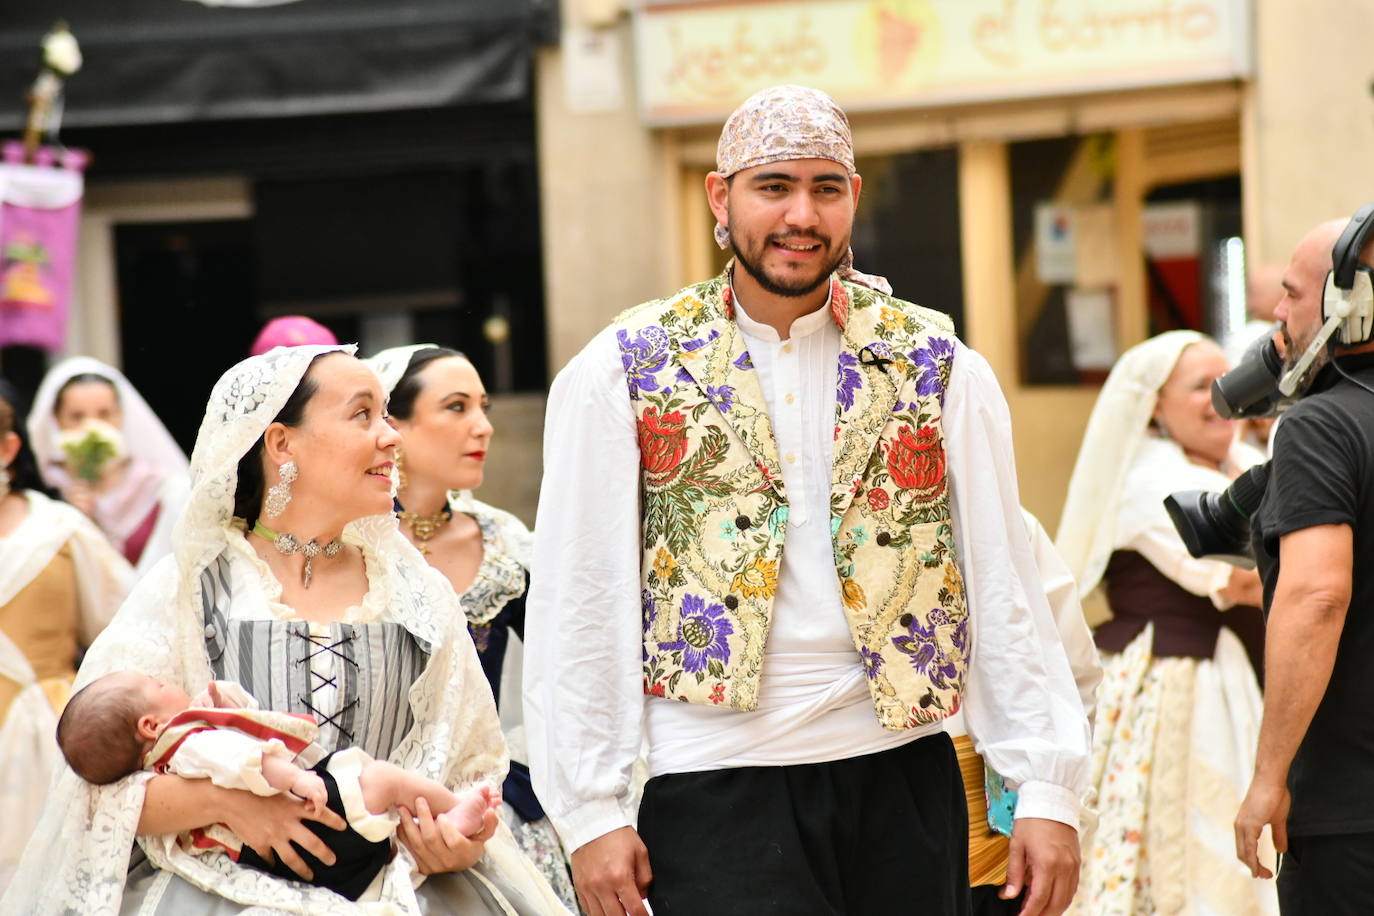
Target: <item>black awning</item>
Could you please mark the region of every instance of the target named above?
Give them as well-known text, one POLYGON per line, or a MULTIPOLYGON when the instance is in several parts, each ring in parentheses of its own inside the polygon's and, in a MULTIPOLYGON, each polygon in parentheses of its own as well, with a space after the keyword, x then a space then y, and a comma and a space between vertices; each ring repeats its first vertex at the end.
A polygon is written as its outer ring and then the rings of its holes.
POLYGON ((555 0, 308 0, 258 8, 211 7, 192 0, 4 0, 0 20, 0 131, 22 127, 28 89, 38 71, 41 38, 59 16, 66 19, 86 58, 82 70, 67 81, 64 126, 103 126, 389 110, 513 100, 528 94, 533 46, 552 37, 556 24, 555 0))

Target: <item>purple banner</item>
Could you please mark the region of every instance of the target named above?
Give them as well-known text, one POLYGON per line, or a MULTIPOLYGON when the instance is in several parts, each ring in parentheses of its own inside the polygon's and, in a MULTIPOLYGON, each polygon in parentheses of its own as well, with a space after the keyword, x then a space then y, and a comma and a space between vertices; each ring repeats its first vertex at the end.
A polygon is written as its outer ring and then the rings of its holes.
POLYGON ((55 351, 63 348, 71 302, 82 187, 81 175, 66 170, 23 165, 0 165, 0 346, 25 345, 55 351))

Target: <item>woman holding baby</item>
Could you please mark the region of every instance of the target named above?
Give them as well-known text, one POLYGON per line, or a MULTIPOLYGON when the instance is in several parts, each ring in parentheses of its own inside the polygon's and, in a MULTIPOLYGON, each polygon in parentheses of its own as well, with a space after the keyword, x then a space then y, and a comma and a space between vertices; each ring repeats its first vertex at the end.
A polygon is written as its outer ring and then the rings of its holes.
MULTIPOLYGON (((499 787, 508 761, 494 705, 452 589, 403 538, 390 514, 397 434, 385 419, 385 400, 376 376, 344 347, 279 348, 231 368, 213 390, 192 458, 192 494, 174 535, 174 555, 151 570, 86 656, 77 687, 116 670, 132 669, 195 693, 213 679, 239 682, 263 709, 310 714, 319 723, 318 743, 328 750, 352 746, 458 791, 479 785, 499 787)), ((329 891, 238 866, 229 857, 190 855, 176 841, 181 833, 221 823, 254 849, 304 875, 309 871, 293 843, 328 864, 333 856, 309 825, 304 804, 287 794, 261 796, 167 773, 136 772, 107 786, 92 785, 65 771, 0 912, 223 913, 259 906, 300 913, 357 912, 356 905, 329 891)), ((475 837, 466 837, 417 800, 415 811, 401 809, 397 854, 360 898, 397 911, 528 914, 566 912, 491 812, 475 837)), ((326 814, 319 821, 337 829, 343 820, 326 814)))

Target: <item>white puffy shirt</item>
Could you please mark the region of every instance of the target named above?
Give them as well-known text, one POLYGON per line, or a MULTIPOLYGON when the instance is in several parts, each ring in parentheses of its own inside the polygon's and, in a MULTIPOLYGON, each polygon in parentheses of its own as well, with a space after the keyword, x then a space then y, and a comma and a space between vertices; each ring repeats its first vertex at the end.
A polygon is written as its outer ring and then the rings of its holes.
MULTIPOLYGON (((766 400, 789 500, 789 519, 756 711, 746 712, 644 696, 642 687, 640 466, 636 421, 613 329, 602 332, 560 372, 550 391, 545 438, 545 461, 528 603, 524 668, 525 722, 535 789, 569 850, 632 822, 628 804, 632 768, 646 738, 651 775, 746 766, 814 763, 874 753, 941 731, 941 724, 892 732, 880 726, 842 608, 829 527, 829 502, 837 362, 842 339, 827 306, 794 321, 786 342, 771 327, 751 320, 736 300, 736 313, 766 400)), ((1007 407, 990 368, 980 356, 959 344, 942 415, 958 552, 971 610, 972 657, 963 699, 967 725, 980 753, 1020 792, 1016 817, 1044 817, 1076 826, 1089 781, 1090 738, 1086 717, 1039 578, 1019 506, 1007 407)))

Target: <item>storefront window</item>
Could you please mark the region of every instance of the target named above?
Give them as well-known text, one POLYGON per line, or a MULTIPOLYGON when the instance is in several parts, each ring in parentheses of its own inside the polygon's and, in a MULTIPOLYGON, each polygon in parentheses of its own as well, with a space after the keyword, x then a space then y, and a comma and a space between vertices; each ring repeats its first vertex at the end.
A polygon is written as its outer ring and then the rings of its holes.
POLYGON ((1016 142, 1009 147, 1016 309, 1023 381, 1028 384, 1075 384, 1102 380, 1115 357, 1116 235, 1111 199, 1115 146, 1111 134, 1016 142))
POLYGON ((1218 150, 1226 151, 1229 133, 1160 128, 1144 132, 1140 158, 1131 176, 1118 176, 1118 138, 1111 133, 1011 143, 1009 157, 1015 261, 1013 267, 1022 381, 1029 385, 1100 384, 1119 354, 1123 311, 1135 308, 1127 329, 1140 328, 1150 335, 1181 328, 1198 330, 1224 340, 1245 322, 1245 262, 1240 233, 1241 213, 1239 177, 1217 173, 1218 150), (1123 206, 1140 213, 1139 233, 1126 232, 1120 223, 1123 206), (1143 287, 1121 291, 1123 274, 1143 287), (1141 258, 1142 271, 1126 270, 1136 256, 1141 258))

